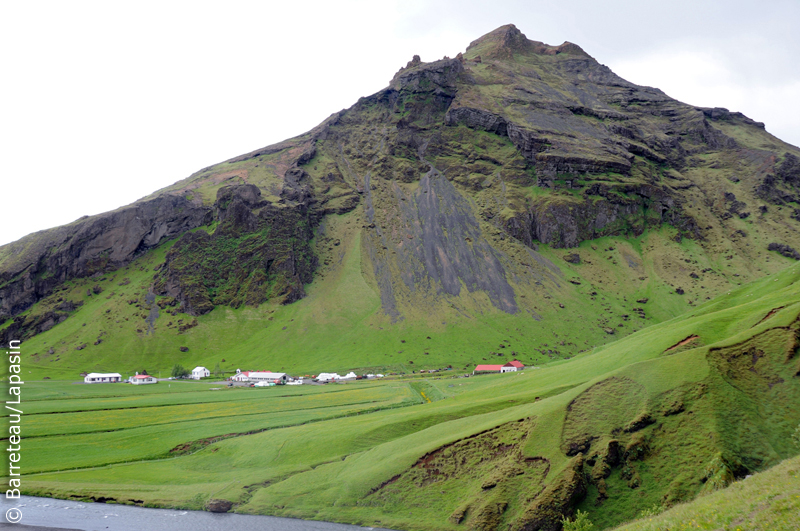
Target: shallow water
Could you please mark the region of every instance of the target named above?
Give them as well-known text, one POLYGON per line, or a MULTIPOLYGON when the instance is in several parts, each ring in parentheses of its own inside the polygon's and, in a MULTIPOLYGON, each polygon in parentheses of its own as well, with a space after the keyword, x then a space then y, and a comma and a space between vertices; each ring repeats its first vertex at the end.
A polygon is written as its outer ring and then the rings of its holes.
POLYGON ((46 498, 23 496, 18 500, 7 500, 2 496, 0 527, 7 521, 8 516, 15 517, 14 508, 22 514, 18 524, 89 531, 215 531, 220 530, 253 531, 361 531, 378 528, 265 516, 229 514, 219 514, 201 511, 190 511, 163 509, 155 509, 123 505, 79 502, 46 498))

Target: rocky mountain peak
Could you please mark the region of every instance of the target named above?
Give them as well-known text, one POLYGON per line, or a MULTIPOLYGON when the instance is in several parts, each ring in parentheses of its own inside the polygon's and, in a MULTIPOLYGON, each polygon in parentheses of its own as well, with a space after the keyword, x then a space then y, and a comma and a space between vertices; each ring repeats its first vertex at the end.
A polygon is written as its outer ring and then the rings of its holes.
POLYGON ((514 24, 508 24, 500 27, 472 42, 467 49, 467 53, 471 58, 478 57, 493 59, 505 59, 510 58, 515 54, 557 55, 563 53, 591 57, 578 46, 567 41, 558 46, 552 46, 539 41, 529 40, 514 24))
POLYGON ((533 42, 528 39, 518 28, 512 24, 508 24, 500 27, 481 37, 472 42, 467 49, 467 53, 480 50, 480 55, 487 58, 495 58, 510 57, 515 53, 521 53, 531 50, 533 42))

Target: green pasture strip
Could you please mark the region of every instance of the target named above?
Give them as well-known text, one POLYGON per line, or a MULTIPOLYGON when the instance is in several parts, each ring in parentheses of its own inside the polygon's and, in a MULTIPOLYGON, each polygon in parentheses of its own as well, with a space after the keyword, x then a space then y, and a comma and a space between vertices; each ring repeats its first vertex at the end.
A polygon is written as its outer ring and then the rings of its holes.
POLYGON ((164 424, 175 425, 179 423, 195 422, 224 417, 240 417, 265 413, 295 412, 305 410, 321 410, 346 406, 360 406, 396 404, 405 402, 416 403, 420 401, 417 393, 411 391, 408 386, 403 384, 388 386, 328 393, 322 396, 312 395, 289 397, 271 397, 267 395, 271 389, 253 389, 264 394, 260 400, 252 399, 211 403, 196 403, 173 406, 141 407, 126 409, 113 409, 72 413, 26 415, 26 435, 30 437, 112 431, 164 424))
POLYGON ((309 385, 299 386, 256 388, 245 387, 223 388, 216 391, 205 389, 201 391, 170 394, 144 394, 140 396, 118 396, 71 399, 41 400, 30 402, 25 401, 26 407, 25 412, 31 414, 47 414, 107 410, 116 410, 192 404, 235 402, 256 400, 289 399, 299 397, 312 396, 322 393, 350 393, 380 386, 378 385, 346 385, 329 386, 326 391, 323 386, 309 385))
POLYGON ((158 395, 167 395, 205 391, 214 387, 220 387, 221 383, 214 383, 203 381, 184 381, 178 380, 140 386, 121 383, 110 383, 88 384, 81 382, 53 381, 36 381, 24 383, 24 401, 29 402, 99 398, 128 397, 158 395))
MULTIPOLYGON (((337 461, 347 456, 414 434, 431 426, 457 421, 464 427, 470 426, 475 415, 487 417, 493 416, 503 404, 487 398, 482 404, 439 401, 434 403, 375 412, 368 415, 351 416, 266 431, 248 436, 223 440, 193 454, 172 459, 139 463, 134 467, 118 465, 94 469, 40 474, 29 479, 39 487, 46 486, 57 487, 51 483, 116 484, 132 483, 157 486, 168 476, 175 485, 202 484, 212 475, 215 481, 243 476, 263 482, 286 478, 300 471, 307 471, 322 464, 337 461)), ((418 450, 408 447, 403 451, 413 453, 418 450)))
MULTIPOLYGON (((390 403, 370 408, 350 408, 309 410, 252 415, 242 418, 221 418, 176 424, 174 428, 167 431, 158 426, 141 427, 111 432, 34 438, 29 441, 30 454, 34 456, 27 464, 32 472, 37 472, 103 465, 123 461, 154 459, 162 456, 180 443, 232 433, 241 433, 255 430, 295 425, 389 407, 403 407, 368 415, 378 415, 373 422, 364 421, 370 429, 358 434, 359 450, 385 440, 410 434, 442 422, 505 409, 524 401, 533 401, 538 390, 514 389, 512 398, 496 393, 482 394, 478 397, 455 398, 417 406, 404 407, 402 403, 390 403), (401 410, 409 410, 408 414, 401 414, 401 410)), ((315 422, 316 429, 328 429, 315 422)), ((252 435, 240 439, 254 440, 252 435)), ((393 387, 387 384, 389 391, 393 387)))
POLYGON ((242 418, 234 417, 215 418, 196 422, 175 423, 170 430, 165 430, 163 425, 147 426, 108 432, 31 438, 26 445, 27 470, 29 474, 42 472, 94 467, 133 461, 144 461, 169 457, 168 451, 180 445, 201 439, 231 434, 241 434, 321 421, 395 407, 404 407, 403 404, 389 404, 374 404, 369 408, 350 406, 293 412, 266 413, 259 415, 249 415, 242 418))

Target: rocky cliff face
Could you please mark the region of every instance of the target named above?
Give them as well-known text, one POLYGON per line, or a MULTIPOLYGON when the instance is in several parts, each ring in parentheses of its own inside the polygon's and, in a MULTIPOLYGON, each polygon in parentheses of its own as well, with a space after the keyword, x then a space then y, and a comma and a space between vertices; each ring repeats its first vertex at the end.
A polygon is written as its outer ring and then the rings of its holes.
MULTIPOLYGON (((215 219, 219 224, 212 235, 202 230, 184 234, 167 254, 166 260, 155 278, 154 291, 160 295, 167 295, 178 301, 183 311, 192 315, 199 315, 209 312, 217 305, 240 306, 244 304, 257 305, 273 297, 279 297, 283 303, 291 303, 304 296, 303 285, 311 282, 316 260, 309 246, 313 233, 307 207, 303 204, 292 206, 276 206, 262 199, 260 190, 252 184, 220 188, 215 205, 215 219)), ((294 197, 307 199, 308 192, 295 188, 294 197)))
POLYGON ((18 241, 2 247, 0 257, 0 322, 20 313, 51 293, 55 287, 72 278, 86 277, 112 270, 128 263, 136 256, 168 240, 211 221, 211 210, 199 201, 190 201, 181 196, 163 195, 154 199, 131 205, 106 214, 83 218, 69 225, 32 234, 18 241))

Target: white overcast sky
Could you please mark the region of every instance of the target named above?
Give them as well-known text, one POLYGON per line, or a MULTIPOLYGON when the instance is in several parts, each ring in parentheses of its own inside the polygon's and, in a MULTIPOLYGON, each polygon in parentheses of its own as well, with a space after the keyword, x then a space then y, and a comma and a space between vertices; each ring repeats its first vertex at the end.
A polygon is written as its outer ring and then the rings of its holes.
POLYGON ((447 1, 427 2, 413 0, 268 2, 146 1, 0 1, 0 245, 37 231, 122 206, 217 162, 305 132, 332 114, 385 87, 395 72, 417 53, 425 62, 458 54, 473 40, 503 24, 514 23, 528 38, 556 45, 570 40, 630 82, 659 87, 672 97, 693 105, 725 107, 766 123, 767 130, 791 144, 800 145, 800 1, 606 0, 447 1))

